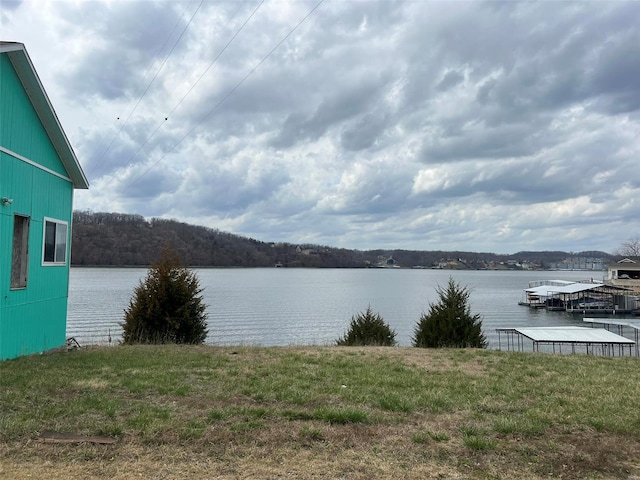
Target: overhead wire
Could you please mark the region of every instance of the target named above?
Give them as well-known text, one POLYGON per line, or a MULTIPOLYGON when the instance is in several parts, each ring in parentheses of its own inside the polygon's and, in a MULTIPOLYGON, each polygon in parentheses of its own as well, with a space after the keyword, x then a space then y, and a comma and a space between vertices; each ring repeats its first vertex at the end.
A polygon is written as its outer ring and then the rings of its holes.
MULTIPOLYGON (((236 31, 204 71, 174 107, 164 118, 140 146, 132 156, 128 159, 127 163, 129 164, 160 129, 167 120, 173 114, 204 76, 216 62, 219 58, 227 49, 238 35, 240 33, 262 5, 265 0, 261 0, 244 22, 236 31)), ((109 181, 105 185, 105 187, 111 184, 115 178, 114 174, 109 181)), ((235 17, 242 7, 241 5, 231 18, 235 17)))
POLYGON ((301 26, 320 6, 325 0, 319 0, 313 8, 285 35, 233 88, 232 88, 211 108, 207 114, 203 117, 182 137, 155 162, 149 168, 133 179, 129 186, 135 185, 161 162, 178 146, 187 138, 205 121, 234 93, 244 84, 247 79, 253 75, 269 57, 301 26))
MULTIPOLYGON (((121 125, 118 131, 114 136, 104 152, 89 172, 87 176, 91 176, 95 171, 97 167, 101 165, 102 161, 109 151, 139 105, 148 92, 151 86, 156 79, 188 28, 204 2, 204 0, 200 0, 200 2, 188 21, 185 25, 180 34, 175 40, 171 48, 165 56, 152 79, 151 79, 133 107, 125 120, 121 125)), ((182 14, 175 24, 172 30, 161 47, 157 52, 161 52, 167 44, 173 33, 188 10, 189 4, 184 10, 182 14)), ((158 54, 156 54, 149 66, 143 78, 146 78, 158 54)), ((119 120, 127 109, 125 108, 117 119, 119 120)), ((129 161, 137 155, 138 151, 129 161)))
POLYGON ((261 0, 260 2, 240 27, 229 40, 195 82, 186 93, 180 100, 176 106, 169 112, 168 116, 171 116, 177 109, 200 81, 216 62, 219 58, 227 49, 238 35, 244 28, 251 19, 262 5, 265 0, 261 0))

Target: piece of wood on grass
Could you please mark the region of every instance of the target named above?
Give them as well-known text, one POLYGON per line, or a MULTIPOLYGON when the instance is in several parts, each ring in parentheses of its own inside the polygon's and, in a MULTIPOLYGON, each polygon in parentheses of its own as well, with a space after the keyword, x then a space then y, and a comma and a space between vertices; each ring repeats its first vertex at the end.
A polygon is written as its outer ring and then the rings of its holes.
POLYGON ((45 443, 83 443, 106 444, 115 444, 116 440, 110 437, 93 435, 94 436, 88 436, 75 434, 61 433, 50 431, 43 431, 38 438, 39 441, 45 443))

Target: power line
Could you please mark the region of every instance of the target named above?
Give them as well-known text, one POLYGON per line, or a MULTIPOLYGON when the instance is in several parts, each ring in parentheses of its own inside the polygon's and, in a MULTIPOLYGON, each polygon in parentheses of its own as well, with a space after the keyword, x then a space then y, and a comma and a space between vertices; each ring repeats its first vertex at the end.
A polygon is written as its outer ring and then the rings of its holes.
POLYGON ((241 87, 244 83, 296 30, 320 7, 324 0, 320 0, 296 25, 267 53, 267 55, 255 66, 230 90, 223 96, 203 118, 199 121, 177 142, 163 155, 146 170, 134 179, 130 185, 134 185, 160 163, 170 153, 188 137, 206 120, 236 91, 241 87))
POLYGON ((260 7, 261 7, 265 0, 261 0, 260 2, 249 16, 241 26, 234 34, 227 43, 220 51, 213 60, 187 92, 181 99, 178 103, 170 112, 167 116, 171 116, 177 109, 181 105, 184 100, 201 80, 219 58, 227 49, 233 41, 255 14, 260 7))
MULTIPOLYGON (((126 119, 112 139, 107 148, 99 159, 89 173, 89 177, 100 164, 113 145, 116 139, 120 134, 156 79, 174 50, 203 4, 204 0, 200 0, 199 5, 193 13, 180 34, 158 68, 155 74, 146 87, 130 112, 126 119)), ((184 16, 189 6, 187 6, 173 28, 171 32, 167 37, 164 43, 158 52, 162 51, 167 44, 173 33, 177 27, 180 21, 184 16)), ((143 78, 145 78, 151 69, 153 62, 157 56, 156 54, 143 78)), ((126 108, 118 118, 119 121, 126 108)), ((129 161, 137 155, 137 151, 132 158, 129 161)))
MULTIPOLYGON (((167 121, 169 116, 173 114, 213 65, 229 46, 256 13, 265 0, 261 0, 260 2, 226 44, 196 81, 183 96, 178 103, 164 119, 145 140, 136 151, 128 160, 127 163, 131 163, 131 162, 160 129, 165 122, 167 121)), ((111 179, 105 184, 105 187, 111 184, 115 180, 115 175, 112 175, 111 179)), ((241 9, 241 5, 231 17, 233 19, 241 9)), ((159 72, 159 70, 156 74, 156 78, 159 72)), ((202 6, 202 0, 200 4, 202 6)))

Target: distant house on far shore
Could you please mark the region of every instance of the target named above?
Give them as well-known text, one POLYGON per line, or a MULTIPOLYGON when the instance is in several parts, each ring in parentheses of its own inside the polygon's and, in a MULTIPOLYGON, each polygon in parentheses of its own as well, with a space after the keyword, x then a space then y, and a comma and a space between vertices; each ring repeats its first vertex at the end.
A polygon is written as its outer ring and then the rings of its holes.
POLYGON ((0 173, 0 360, 41 352, 64 345, 66 340, 66 323, 69 276, 71 228, 74 189, 88 189, 88 182, 36 72, 24 45, 16 42, 0 42, 0 173))
POLYGON ((628 288, 640 293, 640 260, 638 259, 624 258, 608 266, 608 271, 606 283, 608 283, 615 286, 628 288))

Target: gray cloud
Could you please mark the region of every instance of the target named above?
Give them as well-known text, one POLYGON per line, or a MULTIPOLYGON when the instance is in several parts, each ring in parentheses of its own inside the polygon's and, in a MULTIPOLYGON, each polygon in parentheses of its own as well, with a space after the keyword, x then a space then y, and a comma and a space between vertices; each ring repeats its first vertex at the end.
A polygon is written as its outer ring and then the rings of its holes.
POLYGON ((448 70, 442 79, 437 85, 437 90, 444 91, 449 90, 449 89, 458 85, 464 80, 464 74, 458 71, 454 70, 448 70))
POLYGON ((3 0, 0 4, 0 10, 9 10, 9 11, 18 9, 22 4, 24 0, 3 0))
POLYGON ((325 2, 292 33, 316 2, 265 2, 222 54, 214 60, 259 3, 255 2, 204 2, 178 43, 178 36, 198 6, 194 3, 162 1, 63 3, 54 8, 2 3, 3 33, 25 42, 84 167, 91 172, 92 190, 78 195, 77 207, 179 218, 267 240, 320 243, 353 248, 406 248, 478 250, 504 252, 526 249, 613 250, 622 239, 619 232, 640 231, 640 174, 636 166, 640 145, 640 6, 639 2, 553 3, 507 2, 325 2), (157 69, 175 43, 175 49, 161 70, 157 69), (272 49, 290 32, 289 38, 272 53, 272 49))
POLYGON ((371 113, 367 113, 351 124, 346 126, 341 135, 341 145, 345 150, 356 151, 366 149, 372 146, 384 132, 388 124, 389 116, 385 115, 371 113))
POLYGON ((288 116, 283 125, 282 129, 271 144, 277 148, 283 148, 290 147, 302 140, 309 140, 314 141, 324 135, 331 126, 350 120, 355 116, 367 111, 371 104, 375 104, 386 82, 384 78, 362 79, 360 84, 348 86, 343 86, 341 90, 328 96, 324 99, 311 114, 307 115, 300 113, 295 113, 288 116))
MULTIPOLYGON (((117 2, 108 4, 94 3, 81 5, 61 4, 61 19, 67 28, 78 35, 78 41, 88 43, 91 47, 75 57, 73 63, 66 65, 60 75, 60 80, 68 92, 69 98, 77 100, 90 100, 97 97, 109 100, 114 100, 123 97, 130 99, 141 95, 157 70, 153 68, 153 61, 157 66, 164 59, 170 47, 175 43, 184 22, 169 3, 143 2, 117 2)), ((183 44, 178 42, 177 54, 179 55, 183 44)))

